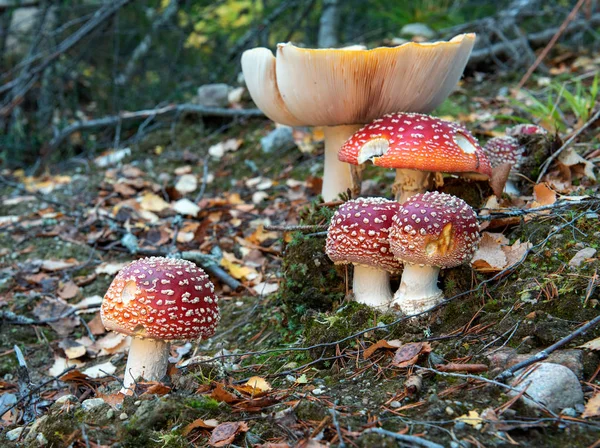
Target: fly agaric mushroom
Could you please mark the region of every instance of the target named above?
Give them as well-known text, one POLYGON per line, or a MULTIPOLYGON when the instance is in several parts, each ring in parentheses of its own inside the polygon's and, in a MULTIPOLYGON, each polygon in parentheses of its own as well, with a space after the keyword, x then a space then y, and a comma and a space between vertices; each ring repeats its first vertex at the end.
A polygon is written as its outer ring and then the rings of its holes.
POLYGON ((443 301, 443 293, 437 286, 438 275, 441 268, 451 268, 464 263, 471 259, 479 243, 480 235, 476 215, 472 208, 462 200, 449 194, 434 192, 414 195, 400 206, 393 218, 390 230, 390 248, 397 259, 405 263, 400 286, 394 297, 392 304, 397 304, 405 314, 410 315, 423 312, 443 301))
POLYGON ((519 190, 516 186, 514 172, 518 172, 523 158, 524 147, 521 146, 516 138, 509 136, 503 137, 495 137, 489 140, 484 147, 484 151, 490 162, 493 169, 500 165, 507 163, 511 165, 511 171, 504 188, 504 192, 515 195, 519 195, 519 190))
POLYGON ((544 135, 548 132, 543 128, 537 125, 531 124, 520 124, 512 127, 506 128, 505 132, 507 136, 516 137, 527 135, 544 135))
POLYGON ((170 340, 189 340, 199 338, 207 338, 213 335, 220 318, 218 299, 214 293, 214 286, 204 271, 191 261, 161 257, 151 257, 137 260, 124 267, 116 276, 104 297, 101 308, 101 318, 106 329, 132 336, 132 340, 125 372, 123 393, 125 393, 138 377, 153 381, 161 380, 167 370, 170 340))
POLYGON ((475 34, 462 34, 446 42, 422 43, 410 42, 394 48, 378 48, 370 50, 348 49, 302 49, 290 44, 278 44, 276 58, 267 48, 254 48, 243 53, 241 63, 247 87, 256 105, 273 121, 292 126, 325 126, 325 158, 322 195, 325 201, 331 201, 352 186, 351 167, 337 160, 337 152, 342 145, 360 126, 387 113, 398 111, 430 112, 445 100, 460 78, 474 44, 475 34))
POLYGON ((338 155, 340 161, 356 165, 362 164, 370 160, 374 165, 396 169, 396 178, 393 189, 397 199, 401 204, 412 195, 426 191, 431 181, 432 172, 466 173, 475 178, 488 179, 491 174, 490 164, 481 147, 468 130, 457 124, 427 115, 414 113, 396 113, 386 115, 375 120, 355 133, 341 148, 338 155))
POLYGON ((354 264, 353 289, 355 301, 376 307, 388 306, 392 298, 388 272, 397 273, 401 271, 402 267, 401 263, 395 259, 389 248, 388 236, 392 218, 398 210, 400 204, 383 198, 360 198, 346 202, 339 207, 332 219, 328 231, 326 246, 326 253, 335 264, 354 264))

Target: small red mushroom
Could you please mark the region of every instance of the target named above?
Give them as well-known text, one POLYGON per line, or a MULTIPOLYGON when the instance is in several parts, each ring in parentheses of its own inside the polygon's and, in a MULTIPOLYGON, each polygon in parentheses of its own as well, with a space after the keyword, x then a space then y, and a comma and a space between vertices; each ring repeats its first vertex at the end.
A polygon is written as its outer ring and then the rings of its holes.
POLYGON ((397 304, 405 314, 410 315, 424 312, 443 301, 443 294, 437 285, 438 274, 441 268, 451 268, 464 263, 471 259, 479 243, 480 235, 476 215, 472 208, 462 200, 449 194, 434 192, 414 195, 401 205, 394 217, 390 231, 390 248, 397 259, 405 263, 400 286, 393 299, 393 304, 397 304))
POLYGON ((116 276, 104 297, 101 308, 102 322, 107 329, 128 335, 133 337, 129 353, 124 380, 124 393, 140 377, 146 380, 159 381, 166 374, 168 362, 170 340, 189 340, 199 338, 207 338, 213 335, 220 319, 218 299, 214 293, 214 286, 205 272, 191 261, 161 257, 151 257, 137 260, 124 267, 116 276))
POLYGON ((400 203, 382 198, 360 198, 343 203, 336 212, 329 227, 326 245, 326 253, 335 264, 354 264, 353 291, 356 301, 375 307, 388 306, 392 298, 388 272, 397 273, 401 271, 402 267, 401 263, 395 259, 390 250, 388 236, 392 218, 399 209, 400 203))
POLYGON ((343 145, 338 154, 339 160, 356 165, 362 164, 370 160, 374 165, 396 169, 396 180, 393 187, 396 194, 396 200, 402 203, 411 196, 427 189, 433 172, 458 173, 465 173, 485 179, 491 177, 491 166, 481 147, 468 130, 457 124, 427 115, 415 113, 398 113, 385 115, 359 130, 343 145))
MULTIPOLYGON (((502 137, 495 137, 489 140, 484 147, 484 151, 488 158, 493 168, 505 163, 508 163, 512 166, 510 171, 518 173, 524 156, 524 148, 515 137, 507 136, 502 137)), ((519 194, 519 190, 515 184, 515 177, 513 173, 508 179, 505 186, 504 191, 510 194, 519 194)))

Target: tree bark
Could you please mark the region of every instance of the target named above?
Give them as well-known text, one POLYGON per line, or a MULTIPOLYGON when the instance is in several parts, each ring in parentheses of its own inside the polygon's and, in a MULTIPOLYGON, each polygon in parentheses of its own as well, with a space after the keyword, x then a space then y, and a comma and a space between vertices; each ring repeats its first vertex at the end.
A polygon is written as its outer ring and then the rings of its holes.
POLYGON ((318 43, 318 47, 323 48, 330 48, 338 46, 338 28, 340 11, 339 10, 339 0, 324 0, 322 12, 319 25, 318 43))

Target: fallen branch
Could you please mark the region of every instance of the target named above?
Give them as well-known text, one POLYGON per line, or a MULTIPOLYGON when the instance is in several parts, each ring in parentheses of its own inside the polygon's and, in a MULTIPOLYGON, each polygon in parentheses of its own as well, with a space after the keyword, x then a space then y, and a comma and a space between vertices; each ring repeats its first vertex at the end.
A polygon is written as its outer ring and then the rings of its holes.
MULTIPOLYGON (((471 54, 468 64, 470 66, 475 65, 502 55, 510 55, 512 49, 521 47, 523 43, 521 39, 516 39, 505 42, 497 43, 487 47, 474 50, 471 54)), ((548 43, 557 32, 559 28, 552 28, 527 36, 527 42, 533 48, 538 48, 548 43)), ((588 20, 581 19, 571 22, 564 30, 563 35, 568 35, 579 31, 582 27, 600 25, 600 14, 595 14, 588 20)))
POLYGON ((434 367, 441 372, 456 372, 479 373, 484 372, 488 370, 488 366, 484 364, 467 364, 450 363, 446 364, 439 364, 434 367))
POLYGON ((562 347, 577 337, 584 334, 587 331, 600 323, 600 315, 559 341, 544 350, 537 353, 531 357, 508 368, 496 376, 495 380, 500 382, 505 381, 513 376, 518 371, 530 365, 548 358, 549 355, 556 350, 562 347))
POLYGON ((158 117, 164 115, 171 114, 192 113, 205 116, 228 117, 264 117, 263 112, 258 109, 234 109, 207 107, 194 104, 182 103, 184 104, 173 104, 154 109, 143 110, 132 112, 122 112, 117 115, 108 116, 96 119, 75 122, 64 128, 48 143, 48 150, 56 149, 68 136, 78 131, 105 127, 115 126, 120 123, 158 117))
POLYGON ((600 119, 600 107, 591 117, 587 122, 574 132, 568 140, 556 151, 549 157, 543 163, 540 168, 540 172, 537 179, 536 183, 539 183, 545 174, 551 163, 568 147, 569 147, 580 134, 594 123, 600 119))

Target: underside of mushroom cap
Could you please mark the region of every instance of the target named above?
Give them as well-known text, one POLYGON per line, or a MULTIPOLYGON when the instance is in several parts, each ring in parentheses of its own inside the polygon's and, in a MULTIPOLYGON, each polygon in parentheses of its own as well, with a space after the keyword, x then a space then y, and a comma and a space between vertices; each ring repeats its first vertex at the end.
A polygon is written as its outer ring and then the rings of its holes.
POLYGON ((339 160, 356 165, 371 160, 374 165, 388 168, 451 173, 477 173, 487 177, 491 176, 491 166, 480 145, 467 129, 455 123, 418 113, 397 113, 385 115, 360 129, 343 145, 338 154, 339 160))
POLYGON ((480 238, 479 228, 475 213, 471 207, 462 200, 452 195, 436 192, 429 192, 413 196, 403 203, 394 217, 390 231, 390 247, 396 258, 408 263, 446 268, 457 266, 471 259, 478 245, 480 238))
POLYGON ((381 269, 392 273, 401 272, 402 264, 394 258, 390 250, 388 236, 392 218, 397 213, 400 203, 382 198, 359 198, 342 204, 336 212, 329 227, 326 245, 326 251, 329 258, 337 264, 347 264, 351 263, 381 269))
POLYGON ((429 112, 444 101, 456 85, 465 67, 475 41, 475 34, 462 34, 447 42, 421 43, 410 42, 393 48, 384 47, 367 50, 305 49, 289 44, 278 44, 276 69, 279 92, 292 115, 304 123, 312 125, 333 126, 347 124, 366 123, 387 113, 401 111, 429 112))
POLYGON ((293 126, 305 125, 292 115, 288 110, 277 87, 275 68, 276 60, 271 51, 266 48, 255 48, 246 51, 242 54, 241 63, 245 81, 247 87, 253 100, 258 108, 262 110, 268 118, 278 123, 293 126))

